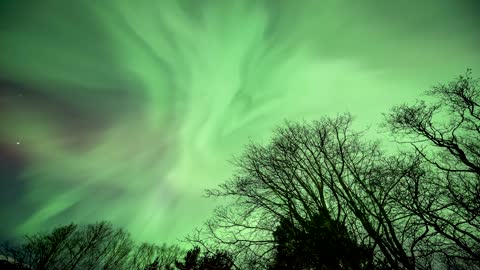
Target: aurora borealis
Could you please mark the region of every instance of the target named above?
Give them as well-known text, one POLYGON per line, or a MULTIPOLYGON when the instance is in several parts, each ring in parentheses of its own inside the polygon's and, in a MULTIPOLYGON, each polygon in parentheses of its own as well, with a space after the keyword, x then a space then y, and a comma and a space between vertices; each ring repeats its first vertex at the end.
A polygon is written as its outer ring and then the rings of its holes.
POLYGON ((233 173, 228 161, 240 153, 248 140, 261 141, 270 137, 272 128, 286 120, 307 120, 348 111, 363 125, 375 125, 392 105, 413 100, 431 85, 447 81, 471 67, 476 75, 480 70, 480 4, 475 0, 386 1, 306 0, 176 1, 172 0, 38 1, 1 0, 0 5, 0 157, 1 237, 34 232, 58 224, 104 220, 126 227, 137 239, 162 242, 180 238, 207 219, 214 202, 202 198, 203 190, 223 182, 233 173))

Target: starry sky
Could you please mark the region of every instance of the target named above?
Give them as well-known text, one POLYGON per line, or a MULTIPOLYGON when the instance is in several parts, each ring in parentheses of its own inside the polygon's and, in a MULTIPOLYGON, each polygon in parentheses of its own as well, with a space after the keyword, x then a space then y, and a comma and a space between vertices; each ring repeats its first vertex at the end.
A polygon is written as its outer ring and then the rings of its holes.
POLYGON ((231 157, 238 156, 249 141, 267 142, 273 128, 287 120, 310 120, 325 115, 350 112, 356 117, 358 125, 376 125, 381 119, 381 114, 395 104, 413 101, 432 85, 450 80, 471 68, 477 77, 480 70, 480 2, 473 0, 422 0, 418 1, 350 0, 138 0, 68 1, 0 0, 0 205, 0 235, 2 239, 49 229, 55 225, 73 222, 84 223, 105 220, 126 228, 140 241, 170 242, 183 237, 207 218, 216 202, 203 198, 203 190, 220 184, 232 174, 231 157))

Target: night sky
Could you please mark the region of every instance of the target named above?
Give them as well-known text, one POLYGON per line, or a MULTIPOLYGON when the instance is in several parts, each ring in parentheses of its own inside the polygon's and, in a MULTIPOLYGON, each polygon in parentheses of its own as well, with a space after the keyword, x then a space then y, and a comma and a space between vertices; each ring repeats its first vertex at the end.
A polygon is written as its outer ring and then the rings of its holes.
POLYGON ((212 188, 228 179, 233 172, 229 159, 239 155, 248 141, 267 142, 273 128, 287 120, 308 120, 350 111, 361 126, 376 125, 392 105, 419 99, 423 91, 438 83, 447 82, 471 68, 477 78, 480 71, 480 1, 454 0, 409 1, 275 0, 170 1, 166 0, 39 1, 0 0, 0 205, 0 235, 2 239, 49 229, 55 225, 73 222, 83 223, 107 220, 118 226, 126 227, 138 241, 168 242, 184 236, 206 219, 215 203, 202 197, 204 188, 212 188))

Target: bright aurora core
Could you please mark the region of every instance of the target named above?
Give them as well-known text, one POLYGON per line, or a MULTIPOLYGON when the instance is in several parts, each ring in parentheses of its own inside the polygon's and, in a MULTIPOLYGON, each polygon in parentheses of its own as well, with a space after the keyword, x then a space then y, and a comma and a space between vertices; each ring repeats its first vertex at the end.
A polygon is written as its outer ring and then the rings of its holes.
POLYGON ((391 105, 413 100, 431 85, 449 80, 471 67, 477 76, 480 71, 480 34, 479 5, 476 0, 426 1, 259 0, 211 1, 194 0, 24 1, 7 0, 0 3, 0 185, 2 223, 0 232, 3 237, 34 232, 70 222, 84 223, 105 220, 126 228, 139 240, 166 242, 181 238, 208 217, 215 202, 202 197, 204 188, 212 188, 228 179, 234 170, 228 160, 238 155, 249 141, 264 142, 270 137, 272 128, 288 120, 307 120, 348 111, 363 125, 376 124, 391 105))

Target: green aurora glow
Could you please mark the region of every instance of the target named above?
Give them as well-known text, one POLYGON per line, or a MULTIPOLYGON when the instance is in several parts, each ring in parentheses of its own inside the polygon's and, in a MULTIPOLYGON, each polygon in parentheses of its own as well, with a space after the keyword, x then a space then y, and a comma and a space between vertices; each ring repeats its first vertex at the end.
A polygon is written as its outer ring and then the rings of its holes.
POLYGON ((227 160, 239 154, 249 139, 258 142, 269 138, 272 128, 285 120, 309 119, 349 111, 363 124, 377 123, 385 111, 394 104, 411 101, 432 84, 447 81, 471 67, 475 74, 480 70, 480 26, 475 1, 372 1, 313 0, 227 1, 120 0, 112 1, 8 1, 0 3, 0 80, 30 89, 23 97, 10 97, 0 103, 0 142, 11 145, 27 159, 19 177, 25 187, 18 202, 1 211, 13 221, 3 229, 15 234, 37 231, 59 223, 107 220, 129 229, 138 240, 171 241, 186 234, 208 217, 213 203, 201 197, 204 189, 223 182, 233 171, 227 160))

